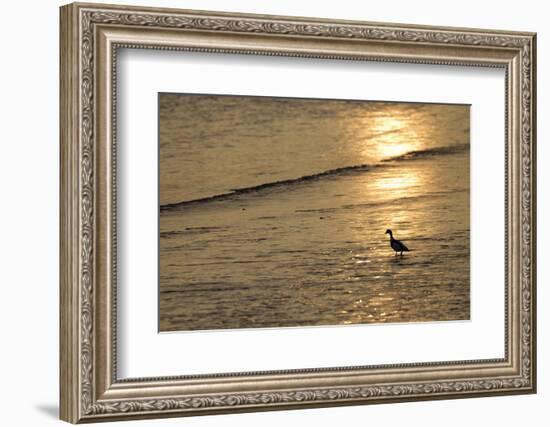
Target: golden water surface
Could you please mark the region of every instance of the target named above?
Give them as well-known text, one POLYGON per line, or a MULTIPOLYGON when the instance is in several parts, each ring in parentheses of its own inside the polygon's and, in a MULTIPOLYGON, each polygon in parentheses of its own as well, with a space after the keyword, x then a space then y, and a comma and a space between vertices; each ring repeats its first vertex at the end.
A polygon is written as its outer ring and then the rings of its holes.
POLYGON ((470 308, 469 229, 469 106, 198 95, 161 94, 160 101, 160 331, 455 320, 469 319, 470 308), (412 250, 402 256, 395 256, 384 230, 389 229, 412 250))

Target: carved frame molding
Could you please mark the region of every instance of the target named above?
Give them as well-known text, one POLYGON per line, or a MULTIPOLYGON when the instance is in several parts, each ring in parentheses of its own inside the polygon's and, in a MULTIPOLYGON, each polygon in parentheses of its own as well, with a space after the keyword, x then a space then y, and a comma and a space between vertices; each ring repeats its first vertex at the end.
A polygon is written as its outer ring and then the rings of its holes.
POLYGON ((341 21, 332 22, 312 19, 84 4, 71 4, 61 8, 61 362, 61 419, 76 422, 319 406, 418 400, 509 393, 533 393, 536 387, 535 286, 535 34, 341 21), (465 361, 373 367, 358 367, 195 377, 120 380, 116 379, 116 288, 109 278, 116 282, 116 186, 114 182, 116 155, 113 149, 116 130, 116 50, 122 47, 293 56, 321 58, 504 67, 507 73, 507 211, 507 259, 506 356, 503 360, 465 361), (202 383, 212 389, 198 393, 193 387, 202 383), (262 383, 273 376, 272 385, 262 383))

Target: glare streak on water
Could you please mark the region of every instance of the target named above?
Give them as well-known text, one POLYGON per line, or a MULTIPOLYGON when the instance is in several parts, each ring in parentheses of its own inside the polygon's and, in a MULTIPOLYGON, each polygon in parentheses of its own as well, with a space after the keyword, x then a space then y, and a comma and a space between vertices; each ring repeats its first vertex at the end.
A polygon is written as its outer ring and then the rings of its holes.
POLYGON ((287 99, 279 105, 246 102, 239 98, 193 100, 186 104, 182 97, 171 97, 161 109, 161 205, 227 193, 234 189, 304 176, 351 165, 372 164, 367 170, 326 176, 319 179, 268 188, 188 206, 160 214, 160 326, 162 331, 424 321, 468 319, 470 310, 469 265, 469 124, 468 107, 377 103, 347 103, 343 100, 331 105, 298 106, 287 99), (448 146, 466 146, 453 152, 381 162, 408 152, 448 146), (396 258, 384 232, 389 227, 412 251, 396 258), (234 130, 238 113, 240 126, 234 130))

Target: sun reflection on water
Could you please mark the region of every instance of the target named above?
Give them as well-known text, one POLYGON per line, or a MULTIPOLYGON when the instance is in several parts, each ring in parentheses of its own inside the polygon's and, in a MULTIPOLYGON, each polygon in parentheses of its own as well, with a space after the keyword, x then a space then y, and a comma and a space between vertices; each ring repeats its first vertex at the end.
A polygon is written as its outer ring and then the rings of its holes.
POLYGON ((389 159, 403 155, 412 151, 424 149, 434 142, 434 133, 433 118, 420 113, 414 108, 404 111, 401 106, 388 104, 376 115, 371 114, 361 122, 360 126, 365 134, 365 140, 369 143, 363 147, 363 155, 365 159, 371 159, 375 157, 379 160, 389 159))
POLYGON ((414 194, 414 188, 422 186, 424 180, 424 176, 416 171, 408 169, 400 172, 401 171, 396 170, 391 173, 376 176, 371 185, 374 189, 384 193, 391 193, 391 197, 399 197, 414 194))
POLYGON ((380 159, 385 159, 400 156, 414 150, 418 149, 419 145, 419 135, 416 130, 417 126, 411 126, 410 117, 397 117, 389 112, 387 114, 376 116, 371 123, 371 128, 376 132, 375 136, 377 153, 380 159))
MULTIPOLYGON (((388 140, 383 143, 377 144, 377 150, 380 158, 387 159, 397 157, 405 154, 415 150, 417 146, 415 144, 408 142, 404 142, 388 140)), ((386 137, 385 139, 390 139, 386 137)))

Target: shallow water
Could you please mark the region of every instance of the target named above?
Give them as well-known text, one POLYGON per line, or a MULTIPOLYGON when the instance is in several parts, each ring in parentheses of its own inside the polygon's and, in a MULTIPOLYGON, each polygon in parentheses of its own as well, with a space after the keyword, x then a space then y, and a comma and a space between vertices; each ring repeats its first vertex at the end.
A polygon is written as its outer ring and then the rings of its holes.
POLYGON ((334 101, 276 100, 268 98, 161 95, 160 170, 160 331, 454 320, 470 318, 469 253, 469 106, 460 106, 334 101), (384 233, 389 227, 412 251, 396 257, 384 233), (231 193, 235 188, 248 190, 231 193))

